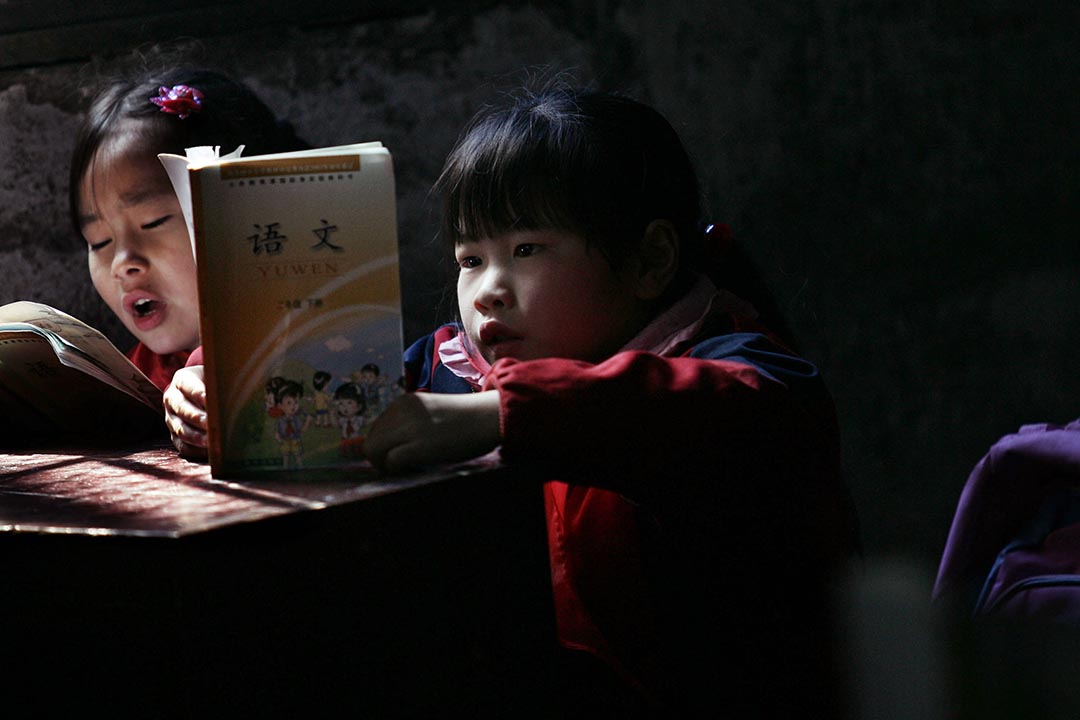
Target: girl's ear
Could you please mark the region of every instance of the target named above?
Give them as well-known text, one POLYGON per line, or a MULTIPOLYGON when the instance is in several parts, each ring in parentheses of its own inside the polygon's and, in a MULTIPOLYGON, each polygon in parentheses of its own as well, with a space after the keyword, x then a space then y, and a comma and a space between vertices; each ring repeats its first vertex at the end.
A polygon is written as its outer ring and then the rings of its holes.
POLYGON ((637 297, 643 300, 655 300, 663 294, 674 278, 679 265, 679 238, 676 230, 670 221, 661 219, 652 221, 647 227, 642 238, 634 266, 637 297))

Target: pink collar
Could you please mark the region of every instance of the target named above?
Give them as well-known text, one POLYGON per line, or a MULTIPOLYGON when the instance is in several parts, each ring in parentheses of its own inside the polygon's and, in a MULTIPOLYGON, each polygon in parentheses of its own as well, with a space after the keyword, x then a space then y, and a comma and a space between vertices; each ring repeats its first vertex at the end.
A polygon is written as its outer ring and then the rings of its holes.
POLYGON ((466 380, 475 388, 480 387, 491 366, 479 353, 469 352, 472 348, 463 330, 459 331, 454 337, 440 344, 438 348, 438 355, 443 365, 455 375, 466 380))
POLYGON ((666 310, 656 317, 636 336, 623 347, 622 351, 635 350, 647 351, 662 356, 670 355, 698 334, 707 321, 718 315, 738 314, 751 318, 757 318, 757 311, 750 303, 727 291, 719 289, 705 276, 700 276, 690 290, 666 310))

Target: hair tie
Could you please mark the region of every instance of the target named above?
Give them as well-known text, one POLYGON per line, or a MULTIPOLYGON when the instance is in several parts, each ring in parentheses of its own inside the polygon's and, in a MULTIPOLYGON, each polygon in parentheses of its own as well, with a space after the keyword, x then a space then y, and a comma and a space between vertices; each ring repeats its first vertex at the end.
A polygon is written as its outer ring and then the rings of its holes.
POLYGON ((149 98, 150 102, 158 106, 162 112, 176 115, 181 119, 186 119, 190 114, 200 112, 203 98, 203 93, 197 89, 183 84, 179 84, 169 88, 161 86, 158 92, 158 96, 149 98))

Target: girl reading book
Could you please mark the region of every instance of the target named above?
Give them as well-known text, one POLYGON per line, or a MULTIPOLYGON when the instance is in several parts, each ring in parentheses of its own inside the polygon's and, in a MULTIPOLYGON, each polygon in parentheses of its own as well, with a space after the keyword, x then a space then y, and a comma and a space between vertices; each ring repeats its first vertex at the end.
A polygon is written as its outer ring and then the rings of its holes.
POLYGON ((278 122, 266 105, 246 86, 214 70, 175 65, 155 70, 145 68, 107 81, 94 99, 77 134, 70 171, 69 199, 72 222, 87 246, 90 275, 97 292, 137 340, 128 357, 160 388, 166 388, 199 345, 199 326, 195 268, 189 236, 177 198, 157 154, 166 153, 184 154, 185 147, 218 146, 226 153, 243 144, 247 155, 302 149, 306 147, 287 124, 278 122))
POLYGON ((497 448, 503 462, 543 484, 558 641, 565 652, 562 680, 555 691, 571 712, 626 718, 657 710, 731 717, 816 716, 835 708, 827 613, 828 583, 846 562, 851 537, 834 407, 815 365, 798 357, 762 323, 752 302, 712 283, 706 269, 736 277, 751 270, 729 251, 725 236, 702 230, 697 181, 686 151, 669 123, 650 107, 617 95, 555 87, 479 115, 447 159, 437 187, 444 200, 443 236, 456 261, 459 320, 414 344, 406 354, 407 375, 419 391, 396 400, 371 426, 364 447, 371 462, 388 473, 483 455, 497 448))

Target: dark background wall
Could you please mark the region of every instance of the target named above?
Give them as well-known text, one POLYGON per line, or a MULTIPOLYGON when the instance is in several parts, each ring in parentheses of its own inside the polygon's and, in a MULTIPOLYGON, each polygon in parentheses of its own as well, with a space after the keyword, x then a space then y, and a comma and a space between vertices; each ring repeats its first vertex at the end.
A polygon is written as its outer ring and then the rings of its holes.
POLYGON ((66 220, 67 163, 72 136, 85 105, 88 74, 130 46, 183 35, 199 39, 202 59, 239 75, 316 145, 382 139, 395 156, 408 339, 416 337, 445 311, 429 187, 460 128, 475 110, 524 80, 564 73, 602 88, 627 91, 657 106, 678 128, 698 163, 714 219, 727 221, 766 272, 807 356, 822 366, 840 411, 848 471, 870 556, 902 556, 933 572, 966 473, 996 438, 1027 422, 1071 420, 1080 414, 1080 253, 1077 241, 1078 4, 1051 0, 920 3, 845 0, 734 2, 720 0, 499 3, 371 3, 361 12, 348 3, 214 3, 126 2, 75 11, 64 2, 7 0, 0 23, 0 304, 24 298, 50 303, 106 330, 124 348, 130 341, 94 294, 85 271, 85 253, 66 220))

